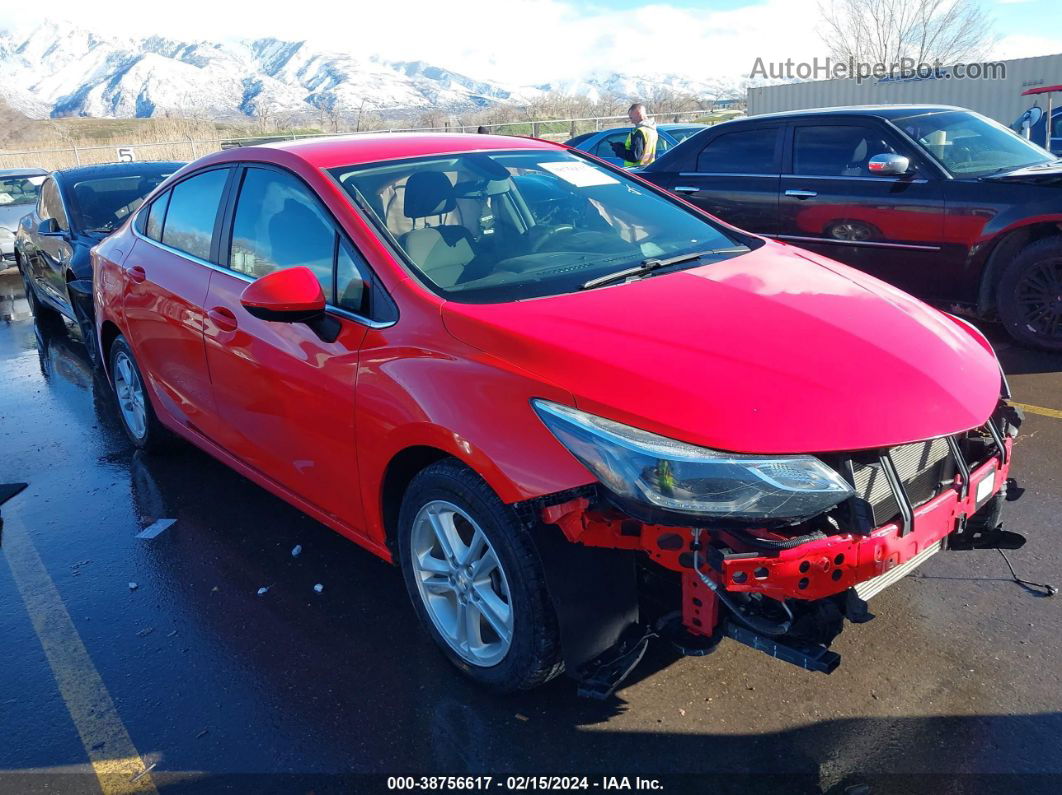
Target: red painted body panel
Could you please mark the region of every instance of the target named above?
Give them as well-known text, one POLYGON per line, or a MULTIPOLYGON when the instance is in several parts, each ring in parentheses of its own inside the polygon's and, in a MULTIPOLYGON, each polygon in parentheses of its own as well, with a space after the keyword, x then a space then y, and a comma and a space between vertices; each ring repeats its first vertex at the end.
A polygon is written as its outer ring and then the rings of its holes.
MULTIPOLYGON (((367 328, 351 320, 340 320, 342 328, 336 342, 324 343, 306 324, 274 322, 254 318, 240 303, 248 282, 236 276, 214 271, 207 300, 210 309, 204 333, 207 363, 220 421, 214 434, 215 441, 273 480, 286 486, 316 507, 352 527, 363 526, 354 435, 355 397, 359 352, 367 328), (217 326, 212 315, 219 310, 228 314, 236 326, 231 330, 217 326)), ((309 273, 318 294, 321 289, 315 277, 309 273)))
POLYGON ((282 312, 324 311, 326 304, 326 298, 318 279, 309 268, 300 267, 275 271, 246 286, 240 297, 240 302, 243 306, 282 312))
POLYGON ((1000 372, 994 356, 952 319, 878 280, 837 263, 821 265, 792 247, 769 243, 756 251, 724 262, 608 288, 506 305, 446 305, 444 312, 447 328, 456 336, 551 380, 571 392, 580 408, 671 437, 723 450, 764 453, 840 451, 888 446, 966 430, 984 423, 995 406, 1000 390, 1000 372))
POLYGON ((138 330, 131 341, 139 366, 157 398, 156 409, 167 412, 176 423, 209 429, 216 423, 216 407, 207 371, 202 336, 205 319, 204 310, 211 270, 195 264, 189 266, 183 257, 136 239, 122 269, 122 288, 115 296, 123 310, 123 323, 138 330))
POLYGON ((387 558, 381 489, 394 457, 413 447, 432 447, 468 463, 508 503, 588 484, 593 478, 555 439, 531 410, 531 398, 571 404, 686 441, 730 450, 768 452, 812 452, 892 445, 965 430, 983 423, 995 405, 1001 379, 995 358, 965 327, 869 276, 770 242, 753 253, 720 263, 625 285, 504 305, 448 304, 416 283, 322 168, 388 159, 482 149, 553 148, 549 142, 496 136, 358 136, 228 151, 202 158, 193 168, 228 161, 265 161, 293 171, 315 191, 368 262, 397 306, 399 320, 387 328, 370 328, 346 317, 336 343, 323 343, 306 325, 257 321, 239 303, 247 281, 205 265, 189 263, 137 236, 128 224, 97 249, 97 323, 114 325, 128 337, 147 377, 162 422, 268 489, 387 558), (135 284, 127 271, 138 262, 148 278, 135 284), (131 250, 123 265, 108 251, 131 250))

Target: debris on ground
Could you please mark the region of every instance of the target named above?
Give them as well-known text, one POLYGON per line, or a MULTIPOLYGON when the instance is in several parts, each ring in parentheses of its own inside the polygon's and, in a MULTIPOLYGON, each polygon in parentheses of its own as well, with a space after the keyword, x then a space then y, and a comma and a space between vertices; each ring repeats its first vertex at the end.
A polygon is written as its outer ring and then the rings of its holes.
POLYGON ((257 594, 259 596, 265 595, 269 590, 271 586, 263 586, 258 589, 257 594))
POLYGON ((129 582, 128 585, 129 590, 133 591, 138 589, 139 585, 135 582, 129 582))
POLYGON ((204 728, 198 732, 195 736, 196 740, 204 736, 209 733, 209 729, 208 728, 204 728))
POLYGON ((138 773, 130 779, 130 783, 134 783, 149 773, 157 766, 158 762, 154 762, 143 770, 138 773))
POLYGON ((323 592, 324 588, 323 584, 318 583, 314 585, 314 591, 319 594, 323 592))
POLYGON ((135 633, 139 637, 145 637, 149 635, 155 631, 155 627, 147 627, 135 633))
POLYGON ((296 545, 291 551, 291 557, 297 557, 301 554, 302 550, 302 545, 296 545))
POLYGON ((135 536, 140 539, 152 539, 156 537, 176 523, 176 519, 158 519, 135 536))
POLYGON ((167 634, 166 638, 171 638, 177 635, 178 634, 177 630, 174 630, 167 634))

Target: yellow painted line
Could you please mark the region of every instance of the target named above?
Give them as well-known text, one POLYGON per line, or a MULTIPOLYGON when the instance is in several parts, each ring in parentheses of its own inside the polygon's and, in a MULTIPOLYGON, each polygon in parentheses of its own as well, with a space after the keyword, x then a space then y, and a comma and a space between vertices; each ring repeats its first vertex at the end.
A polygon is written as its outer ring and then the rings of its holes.
POLYGON ((71 618, 28 533, 16 514, 6 513, 2 550, 48 661, 60 692, 79 735, 104 795, 120 795, 126 793, 157 793, 155 785, 118 714, 110 695, 74 625, 71 618))
POLYGON ((1062 419, 1062 410, 1048 408, 1027 404, 1011 401, 1012 405, 1019 407, 1026 412, 1054 418, 1058 419, 1062 419))

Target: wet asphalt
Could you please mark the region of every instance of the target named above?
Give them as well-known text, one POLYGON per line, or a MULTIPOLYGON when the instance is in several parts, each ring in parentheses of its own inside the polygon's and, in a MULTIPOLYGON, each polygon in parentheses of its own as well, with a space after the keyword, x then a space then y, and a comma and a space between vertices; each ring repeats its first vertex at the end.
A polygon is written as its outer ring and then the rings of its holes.
MULTIPOLYGON (((88 758, 108 755, 114 721, 60 691, 58 681, 102 682, 122 726, 161 790, 320 791, 384 786, 383 778, 329 778, 334 774, 486 774, 668 775, 671 790, 843 792, 970 791, 1062 791, 1062 597, 1044 598, 1010 581, 1004 561, 996 551, 946 552, 873 600, 874 622, 848 627, 833 645, 843 663, 831 676, 803 671, 726 640, 707 658, 678 658, 668 648, 655 646, 611 701, 581 701, 566 677, 523 696, 500 698, 480 692, 453 672, 418 626, 397 571, 188 445, 154 457, 135 452, 123 435, 106 383, 92 370, 75 329, 43 331, 29 316, 17 273, 0 274, 0 482, 25 481, 30 487, 4 505, 0 573, 0 791, 100 791, 88 758), (47 652, 35 622, 55 620, 52 592, 16 578, 10 537, 33 547, 87 655, 47 652), (135 537, 160 517, 177 521, 155 539, 135 537)), ((1029 536, 1028 546, 1010 555, 1020 575, 1062 585, 1062 418, 1029 414, 1017 443, 1013 473, 1028 491, 1007 509, 1006 526, 1029 536)), ((992 331, 1017 401, 1062 410, 1062 357, 1022 350, 992 331)))

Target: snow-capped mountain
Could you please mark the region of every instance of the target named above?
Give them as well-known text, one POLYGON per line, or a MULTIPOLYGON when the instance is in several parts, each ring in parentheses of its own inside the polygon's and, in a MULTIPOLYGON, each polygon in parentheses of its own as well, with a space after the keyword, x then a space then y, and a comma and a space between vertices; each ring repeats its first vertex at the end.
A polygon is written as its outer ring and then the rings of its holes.
POLYGON ((178 41, 156 36, 140 39, 108 37, 65 23, 45 22, 24 39, 0 31, 0 99, 29 116, 149 117, 162 114, 193 115, 215 118, 323 111, 351 114, 363 109, 398 113, 434 108, 457 111, 498 104, 520 104, 552 91, 595 98, 607 94, 652 98, 660 88, 703 97, 734 96, 738 89, 734 84, 689 81, 669 75, 637 79, 619 74, 594 75, 557 83, 534 86, 506 86, 493 81, 476 79, 421 61, 390 62, 377 56, 363 57, 319 49, 306 42, 263 39, 242 42, 178 41))

